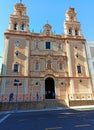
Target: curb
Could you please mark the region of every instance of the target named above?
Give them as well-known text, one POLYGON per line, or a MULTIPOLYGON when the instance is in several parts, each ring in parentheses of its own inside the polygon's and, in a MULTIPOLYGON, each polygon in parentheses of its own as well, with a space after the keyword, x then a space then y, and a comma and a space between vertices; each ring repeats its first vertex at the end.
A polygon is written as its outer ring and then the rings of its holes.
POLYGON ((74 109, 85 110, 94 110, 94 105, 88 105, 86 106, 71 106, 70 109, 74 109))
POLYGON ((71 109, 78 110, 94 110, 94 105, 91 105, 87 106, 75 106, 67 107, 63 107, 49 108, 38 109, 26 110, 17 110, 5 111, 1 111, 0 114, 4 114, 3 113, 5 114, 14 113, 19 113, 30 112, 34 112, 45 111, 49 111, 62 110, 67 110, 71 109))

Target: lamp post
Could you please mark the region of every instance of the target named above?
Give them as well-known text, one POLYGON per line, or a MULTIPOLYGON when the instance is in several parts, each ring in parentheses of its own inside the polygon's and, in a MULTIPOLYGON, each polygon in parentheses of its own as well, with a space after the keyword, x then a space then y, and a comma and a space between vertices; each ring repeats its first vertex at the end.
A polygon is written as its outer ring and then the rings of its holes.
POLYGON ((15 79, 14 82, 14 86, 16 86, 16 111, 18 107, 18 87, 22 85, 22 84, 19 80, 15 79))

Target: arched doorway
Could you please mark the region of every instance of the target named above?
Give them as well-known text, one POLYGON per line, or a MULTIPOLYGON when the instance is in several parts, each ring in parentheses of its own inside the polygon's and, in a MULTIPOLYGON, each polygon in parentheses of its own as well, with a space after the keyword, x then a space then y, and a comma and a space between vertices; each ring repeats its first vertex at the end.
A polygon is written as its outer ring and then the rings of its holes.
POLYGON ((53 78, 49 77, 50 78, 46 78, 45 83, 45 99, 55 99, 55 87, 53 78))

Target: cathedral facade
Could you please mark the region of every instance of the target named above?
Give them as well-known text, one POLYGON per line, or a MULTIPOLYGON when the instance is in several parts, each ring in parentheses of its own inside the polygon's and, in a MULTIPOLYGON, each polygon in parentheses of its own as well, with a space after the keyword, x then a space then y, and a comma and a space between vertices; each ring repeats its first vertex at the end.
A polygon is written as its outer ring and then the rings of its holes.
POLYGON ((14 95, 14 101, 17 97, 19 101, 24 100, 30 100, 34 101, 37 99, 41 100, 52 99, 62 99, 66 101, 70 100, 79 99, 86 99, 84 98, 91 99, 92 97, 92 84, 88 64, 86 52, 86 41, 83 36, 81 32, 80 22, 77 21, 75 9, 70 7, 66 12, 66 18, 64 22, 64 34, 60 35, 54 34, 52 30, 52 26, 48 23, 43 26, 43 31, 39 33, 30 32, 29 27, 29 18, 26 14, 26 9, 25 5, 21 3, 17 3, 14 7, 14 12, 10 15, 10 19, 8 28, 4 34, 4 54, 2 74, 3 75, 1 88, 0 95, 4 95, 6 100, 12 92, 14 95))

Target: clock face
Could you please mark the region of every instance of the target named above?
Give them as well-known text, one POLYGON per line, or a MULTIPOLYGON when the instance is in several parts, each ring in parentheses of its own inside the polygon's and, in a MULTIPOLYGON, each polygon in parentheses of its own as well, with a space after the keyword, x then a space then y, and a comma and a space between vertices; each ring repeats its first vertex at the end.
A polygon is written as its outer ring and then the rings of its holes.
POLYGON ((16 44, 15 45, 18 47, 20 46, 20 42, 18 41, 14 43, 16 44))

